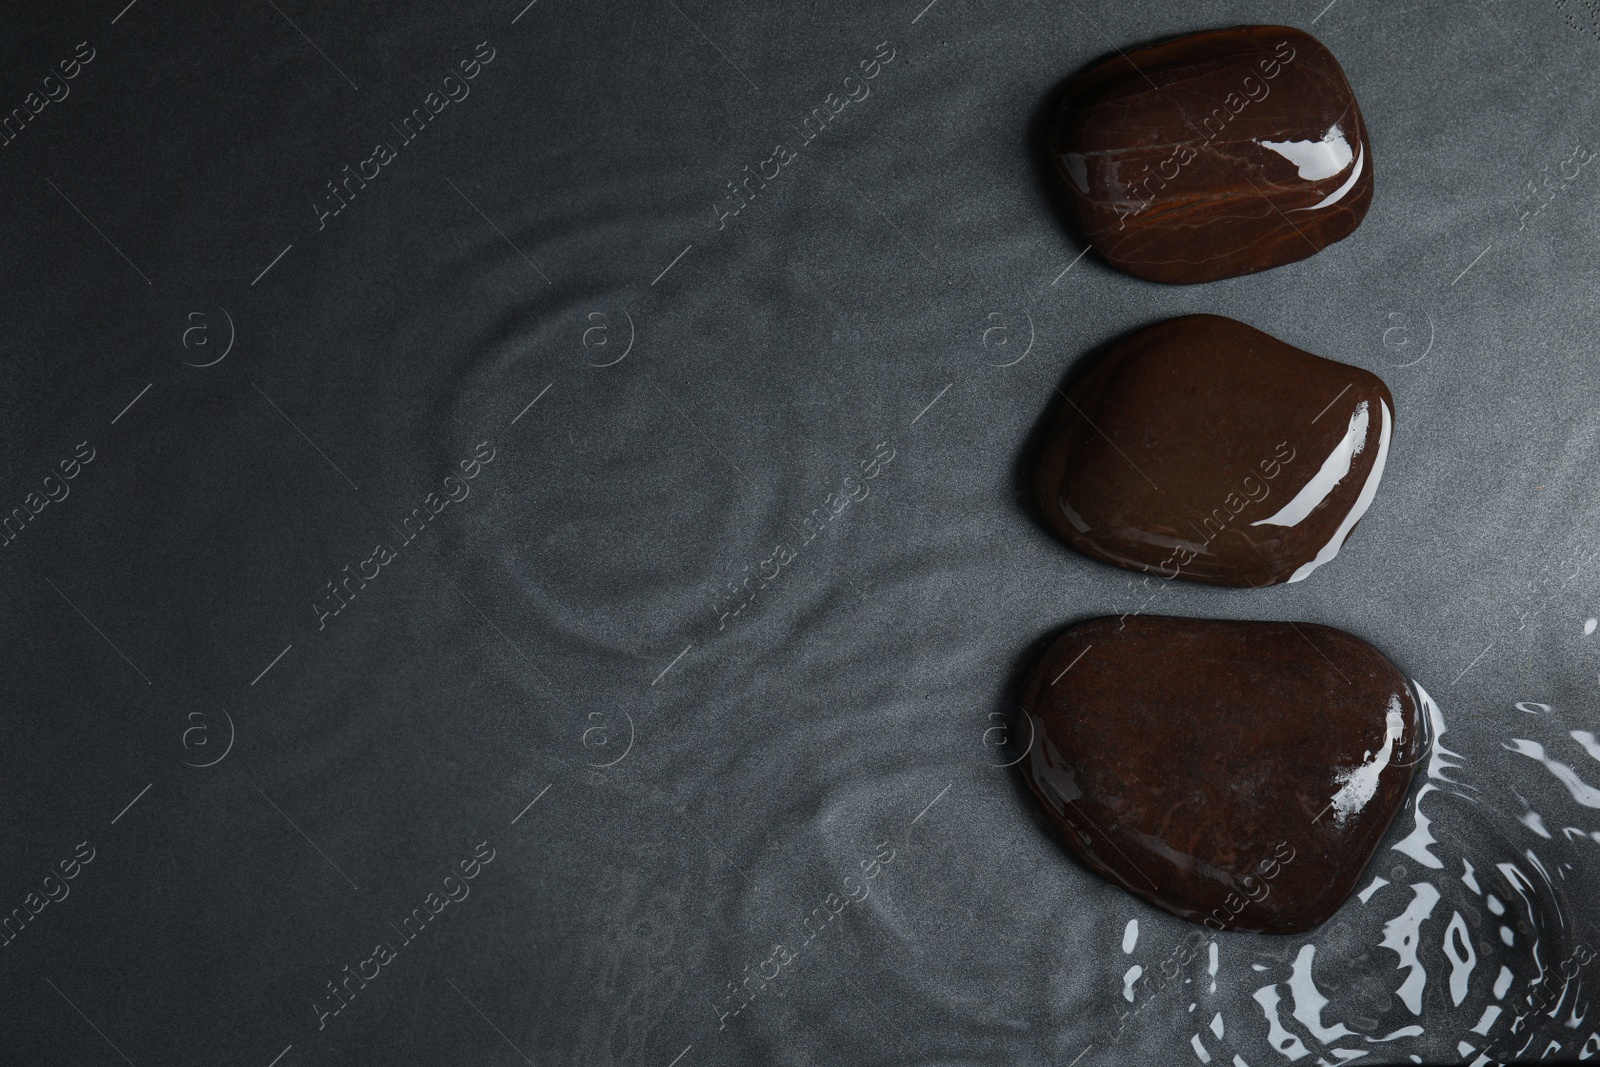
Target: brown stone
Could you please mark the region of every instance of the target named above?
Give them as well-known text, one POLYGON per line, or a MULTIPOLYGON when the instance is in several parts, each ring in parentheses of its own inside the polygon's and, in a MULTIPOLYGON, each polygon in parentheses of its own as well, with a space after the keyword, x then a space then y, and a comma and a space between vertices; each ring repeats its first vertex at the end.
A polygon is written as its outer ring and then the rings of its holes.
POLYGON ((1151 281, 1181 283, 1202 282, 1248 274, 1306 258, 1351 234, 1362 222, 1373 196, 1373 157, 1360 110, 1340 65, 1324 45, 1301 30, 1277 26, 1247 26, 1183 36, 1117 55, 1078 78, 1063 99, 1050 136, 1051 154, 1063 179, 1067 205, 1085 239, 1119 270, 1151 281))
POLYGON ((1429 751, 1422 716, 1408 680, 1376 649, 1344 631, 1309 623, 1220 621, 1146 616, 1096 619, 1071 628, 1053 643, 1026 680, 1022 703, 1034 736, 1023 765, 1024 778, 1070 851, 1105 879, 1173 914, 1218 929, 1298 934, 1325 922, 1351 893, 1404 801, 1416 764, 1429 751))
POLYGON ((1106 562, 1160 576, 1221 585, 1260 586, 1300 580, 1335 556, 1377 493, 1393 429, 1393 397, 1381 379, 1367 371, 1312 355, 1233 319, 1203 314, 1173 319, 1136 332, 1095 361, 1064 395, 1034 467, 1036 500, 1048 525, 1074 548, 1106 562))

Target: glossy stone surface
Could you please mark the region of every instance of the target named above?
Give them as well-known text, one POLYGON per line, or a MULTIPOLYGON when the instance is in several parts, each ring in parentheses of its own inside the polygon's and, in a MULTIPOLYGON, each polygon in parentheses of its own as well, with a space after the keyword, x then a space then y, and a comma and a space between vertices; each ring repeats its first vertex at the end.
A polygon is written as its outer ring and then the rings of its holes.
POLYGON ((1179 283, 1202 282, 1248 274, 1306 258, 1351 234, 1362 222, 1373 196, 1373 157, 1360 110, 1339 63, 1321 42, 1297 29, 1275 26, 1246 26, 1184 36, 1118 55, 1087 72, 1065 94, 1051 132, 1050 145, 1071 213, 1085 239, 1119 270, 1150 281, 1179 283))
POLYGON ((1156 575, 1211 584, 1257 586, 1302 580, 1336 555, 1376 495, 1393 433, 1393 397, 1384 382, 1370 372, 1309 354, 1233 319, 1203 314, 1164 321, 1124 339, 1091 365, 1062 397, 1034 466, 1036 501, 1048 525, 1077 550, 1110 563, 1156 575))
POLYGON ((1174 915, 1215 928, 1291 934, 1311 929, 1331 916, 1352 891, 1405 799, 1415 765, 1429 750, 1417 701, 1407 680, 1381 653, 1349 633, 1309 623, 1241 622, 1139 616, 1095 619, 1072 628, 1054 642, 1026 680, 1022 701, 1034 738, 1023 763, 1024 777, 1069 849, 1104 878, 1174 915))

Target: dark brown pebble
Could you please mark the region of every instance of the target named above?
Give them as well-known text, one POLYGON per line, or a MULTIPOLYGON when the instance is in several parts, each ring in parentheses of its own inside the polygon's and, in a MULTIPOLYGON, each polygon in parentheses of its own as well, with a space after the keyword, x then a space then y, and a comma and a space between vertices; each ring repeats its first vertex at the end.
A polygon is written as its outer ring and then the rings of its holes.
POLYGON ((1368 371, 1312 355, 1233 319, 1203 314, 1169 320, 1131 335, 1091 365, 1066 394, 1042 443, 1035 467, 1035 497, 1047 524, 1073 547, 1103 561, 1159 576, 1220 585, 1260 586, 1301 580, 1335 556, 1376 495, 1393 431, 1393 397, 1383 381, 1368 371))
POLYGON ((1222 621, 1144 616, 1095 619, 1073 627, 1054 642, 1026 680, 1021 704, 1033 730, 1023 776, 1070 851, 1102 877, 1174 915, 1215 928, 1280 933, 1305 932, 1328 919, 1353 890, 1406 798, 1415 765, 1429 750, 1417 699, 1403 674, 1376 649, 1344 631, 1309 623, 1222 621))
POLYGON ((1050 137, 1051 153, 1062 179, 1067 206, 1084 238, 1114 266, 1131 275, 1158 282, 1195 283, 1244 275, 1306 258, 1351 234, 1364 218, 1373 197, 1373 158, 1361 112, 1344 72, 1328 48, 1301 30, 1278 26, 1246 26, 1189 35, 1120 54, 1091 69, 1074 83, 1062 100, 1050 137))

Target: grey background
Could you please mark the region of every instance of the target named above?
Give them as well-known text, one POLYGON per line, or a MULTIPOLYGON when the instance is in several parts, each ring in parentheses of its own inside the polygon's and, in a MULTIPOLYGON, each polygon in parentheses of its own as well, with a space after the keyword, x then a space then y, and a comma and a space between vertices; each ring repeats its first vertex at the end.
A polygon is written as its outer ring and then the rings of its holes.
POLYGON ((1554 178, 1577 145, 1593 151, 1600 16, 1592 3, 1299 2, 713 5, 696 0, 384 6, 116 1, 5 15, 0 106, 15 107, 83 40, 96 57, 0 154, 8 223, 1 263, 3 510, 19 506, 85 440, 96 457, 0 556, 6 708, 0 740, 0 913, 18 907, 84 841, 95 857, 0 953, 0 1060, 33 1064, 1084 1064, 1159 1056, 1163 1062, 1411 1062, 1596 1049, 1591 970, 1548 982, 1579 945, 1596 946, 1597 768, 1573 731, 1597 730, 1596 548, 1596 171, 1554 178), (1324 622, 1371 640, 1434 694, 1449 730, 1425 800, 1438 868, 1386 847, 1372 869, 1390 882, 1306 939, 1228 935, 1137 1006, 1121 993, 1129 966, 1157 969, 1192 928, 1127 897, 1074 864, 1042 829, 1011 771, 1010 688, 1049 632, 1074 619, 1130 611, 1324 622), (1300 586, 1248 592, 1171 585, 1152 602, 1136 576, 1080 559, 1041 530, 1021 491, 1028 439, 1077 360, 1133 328, 1191 311, 1231 315, 1314 352, 1380 372, 1398 399, 1396 439, 1377 501, 1340 558, 1300 586), (1061 226, 1038 149, 1039 120, 1061 81, 1110 50, 1164 35, 1254 21, 1311 28, 1343 62, 1371 129, 1378 195, 1357 234, 1312 259, 1254 277, 1181 289, 1112 273, 1061 226), (495 456, 454 503, 321 630, 314 603, 486 440, 495 456), (315 203, 482 41, 495 59, 320 231, 315 203), (723 230, 717 204, 885 41, 894 54, 855 102, 723 230), (408 945, 394 927, 484 841, 495 859, 408 945), (321 1030, 313 1003, 382 941, 398 956, 321 1030), (718 624, 728 590, 781 545, 796 556, 748 608, 718 624), (801 523, 888 448, 895 458, 808 544, 801 523), (1400 915, 1438 893, 1417 937, 1419 1011, 1404 1002, 1400 915), (810 941, 802 921, 891 848, 893 857, 810 941), (777 943, 799 955, 738 1014, 732 986, 767 968, 777 943), (1458 998, 1450 990, 1453 912, 1477 960, 1458 998), (1562 1001, 1504 1033, 1542 977, 1562 1001), (1290 978, 1308 943, 1325 1012, 1290 978), (1271 1040, 1263 988, 1299 1047, 1271 1040), (1490 1038, 1469 1031, 1492 1005, 1506 1008, 1490 1038))

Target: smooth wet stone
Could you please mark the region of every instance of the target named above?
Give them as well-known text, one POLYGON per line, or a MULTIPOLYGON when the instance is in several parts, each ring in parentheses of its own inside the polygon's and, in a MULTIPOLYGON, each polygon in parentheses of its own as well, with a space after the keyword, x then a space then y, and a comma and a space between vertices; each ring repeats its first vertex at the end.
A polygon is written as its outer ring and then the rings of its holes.
POLYGON ((1129 336, 1092 364, 1065 394, 1038 454, 1035 470, 1035 497, 1047 524, 1073 547, 1103 561, 1158 576, 1220 585, 1255 586, 1300 581, 1334 557, 1375 498, 1393 432, 1393 397, 1383 381, 1368 371, 1315 356, 1232 319, 1203 314, 1168 320, 1129 336))
POLYGON ((1376 649, 1344 631, 1309 623, 1243 622, 1140 616, 1096 619, 1071 628, 1053 643, 1026 680, 1022 701, 1034 738, 1022 764, 1025 779, 1068 848, 1089 867, 1118 886, 1180 917, 1215 928, 1280 933, 1302 932, 1325 922, 1351 893, 1405 799, 1415 765, 1429 750, 1417 699, 1404 676, 1376 649))
POLYGON ((1306 258, 1351 234, 1364 218, 1373 197, 1373 160, 1361 112, 1341 67, 1325 46, 1301 30, 1277 26, 1246 26, 1189 35, 1134 50, 1103 62, 1078 79, 1064 96, 1050 135, 1051 154, 1062 177, 1067 204, 1084 238, 1115 267, 1134 276, 1158 282, 1193 283, 1244 275, 1306 258))

